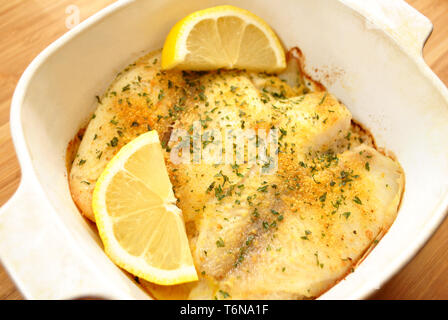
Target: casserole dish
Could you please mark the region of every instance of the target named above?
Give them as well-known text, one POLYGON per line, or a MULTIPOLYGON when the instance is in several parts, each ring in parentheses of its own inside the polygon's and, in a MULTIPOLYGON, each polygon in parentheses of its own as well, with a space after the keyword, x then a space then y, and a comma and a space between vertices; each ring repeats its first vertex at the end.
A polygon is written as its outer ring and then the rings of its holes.
MULTIPOLYGON (((120 1, 99 12, 52 44, 33 61, 20 80, 12 100, 11 127, 14 142, 22 170, 22 180, 18 191, 0 212, 0 258, 26 298, 35 299, 61 299, 88 295, 117 299, 131 299, 150 298, 106 257, 98 237, 78 212, 69 194, 65 162, 65 152, 68 143, 92 113, 96 95, 102 92, 118 71, 144 53, 159 48, 172 24, 190 12, 223 3, 203 0, 184 2, 170 1, 120 1)), ((285 0, 275 3, 252 0, 225 2, 248 9, 263 18, 275 29, 287 48, 298 45, 304 53, 308 74, 321 82, 347 105, 356 119, 365 125, 377 139, 378 145, 394 151, 406 174, 406 189, 398 217, 387 234, 353 273, 319 298, 324 299, 357 299, 365 297, 377 288, 410 259, 424 243, 444 218, 448 204, 448 91, 424 63, 421 53, 423 45, 433 26, 429 21, 401 0, 338 0, 285 0)))

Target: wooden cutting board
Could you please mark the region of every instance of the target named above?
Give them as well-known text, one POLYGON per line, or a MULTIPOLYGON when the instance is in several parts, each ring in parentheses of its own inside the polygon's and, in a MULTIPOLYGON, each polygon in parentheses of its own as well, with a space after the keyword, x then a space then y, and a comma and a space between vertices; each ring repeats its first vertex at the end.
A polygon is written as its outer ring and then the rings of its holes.
MULTIPOLYGON (((35 56, 49 44, 66 32, 75 21, 71 19, 74 10, 79 9, 81 21, 113 2, 112 0, 41 0, 37 1, 27 0, 11 0, 0 2, 0 162, 0 205, 4 204, 12 195, 18 186, 21 174, 10 135, 9 116, 10 103, 14 89, 22 73, 35 56)), ((371 297, 377 299, 448 299, 448 218, 432 238, 410 263, 371 297)), ((434 31, 424 50, 425 59, 438 76, 448 85, 448 0, 408 0, 408 2, 425 15, 434 23, 434 31)), ((22 299, 21 295, 0 264, 0 299, 22 299)))

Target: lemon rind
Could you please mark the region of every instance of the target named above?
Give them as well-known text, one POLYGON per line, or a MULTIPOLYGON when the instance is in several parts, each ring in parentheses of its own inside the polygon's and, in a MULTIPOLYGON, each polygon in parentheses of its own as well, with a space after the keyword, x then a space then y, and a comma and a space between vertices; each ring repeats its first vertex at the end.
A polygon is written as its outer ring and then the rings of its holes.
POLYGON ((283 70, 286 66, 286 60, 282 44, 277 36, 270 26, 262 19, 248 10, 243 9, 229 5, 223 5, 194 12, 177 22, 174 27, 170 30, 165 42, 162 53, 162 69, 171 69, 175 68, 183 62, 189 51, 185 49, 187 39, 190 32, 198 22, 204 19, 217 19, 224 16, 233 16, 241 18, 242 20, 254 25, 265 33, 276 56, 277 63, 276 67, 265 71, 275 72, 283 70))
MULTIPOLYGON (((156 131, 151 131, 141 135, 123 147, 117 154, 108 164, 103 172, 98 179, 97 186, 94 190, 92 201, 93 210, 100 237, 103 243, 105 252, 114 263, 134 275, 150 282, 163 285, 170 285, 199 280, 194 265, 185 265, 173 270, 165 270, 153 267, 146 263, 143 258, 135 257, 128 254, 117 242, 113 237, 107 236, 113 233, 111 219, 107 217, 107 211, 105 203, 105 193, 102 189, 102 185, 106 187, 115 174, 123 168, 126 161, 136 150, 148 144, 160 142, 156 131)), ((174 212, 171 205, 166 208, 173 214, 179 215, 179 212, 174 212)), ((173 200, 169 199, 162 199, 168 204, 173 200)))

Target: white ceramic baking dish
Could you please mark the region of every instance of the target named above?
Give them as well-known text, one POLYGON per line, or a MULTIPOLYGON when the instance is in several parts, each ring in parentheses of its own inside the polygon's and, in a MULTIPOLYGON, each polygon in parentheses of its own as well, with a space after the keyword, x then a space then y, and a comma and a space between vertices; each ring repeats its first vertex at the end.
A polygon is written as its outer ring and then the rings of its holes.
MULTIPOLYGON (((31 299, 59 299, 89 295, 120 299, 150 298, 107 258, 102 249, 99 239, 79 213, 70 196, 65 165, 65 152, 68 143, 93 111, 95 96, 103 92, 118 71, 144 53, 161 47, 169 29, 179 19, 192 11, 224 3, 220 1, 193 0, 186 1, 162 0, 117 2, 88 19, 53 43, 34 60, 20 79, 13 98, 11 110, 11 127, 13 139, 22 170, 22 181, 16 193, 0 211, 0 258, 25 297, 31 299)), ((395 153, 406 173, 406 189, 399 214, 391 229, 355 271, 323 295, 321 299, 356 299, 365 297, 376 289, 403 266, 427 240, 445 216, 448 203, 448 91, 423 61, 422 48, 433 27, 427 19, 401 0, 279 0, 275 1, 253 0, 240 1, 228 0, 225 4, 233 4, 250 10, 262 17, 276 30, 286 47, 299 46, 305 55, 307 71, 343 101, 358 120, 371 130, 379 145, 395 153)))

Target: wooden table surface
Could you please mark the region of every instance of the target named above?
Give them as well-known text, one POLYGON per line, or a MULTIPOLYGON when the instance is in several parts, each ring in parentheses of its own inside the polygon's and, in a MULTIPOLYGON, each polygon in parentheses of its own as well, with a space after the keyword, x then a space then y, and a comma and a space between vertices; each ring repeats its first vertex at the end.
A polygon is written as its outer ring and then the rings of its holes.
MULTIPOLYGON (((11 139, 9 121, 9 111, 11 99, 14 89, 22 73, 35 56, 48 45, 67 31, 67 22, 71 22, 69 5, 75 5, 79 10, 81 21, 113 2, 112 0, 11 0, 1 2, 0 7, 0 162, 0 206, 4 204, 11 196, 18 186, 21 174, 11 139)), ((411 262, 378 291, 372 298, 377 299, 448 299, 448 220, 447 218, 432 238, 411 262)), ((444 83, 448 86, 448 0, 407 0, 410 4, 428 17, 434 23, 434 31, 424 50, 424 55, 427 62, 444 83)), ((0 299, 22 299, 21 295, 0 264, 0 299)))

